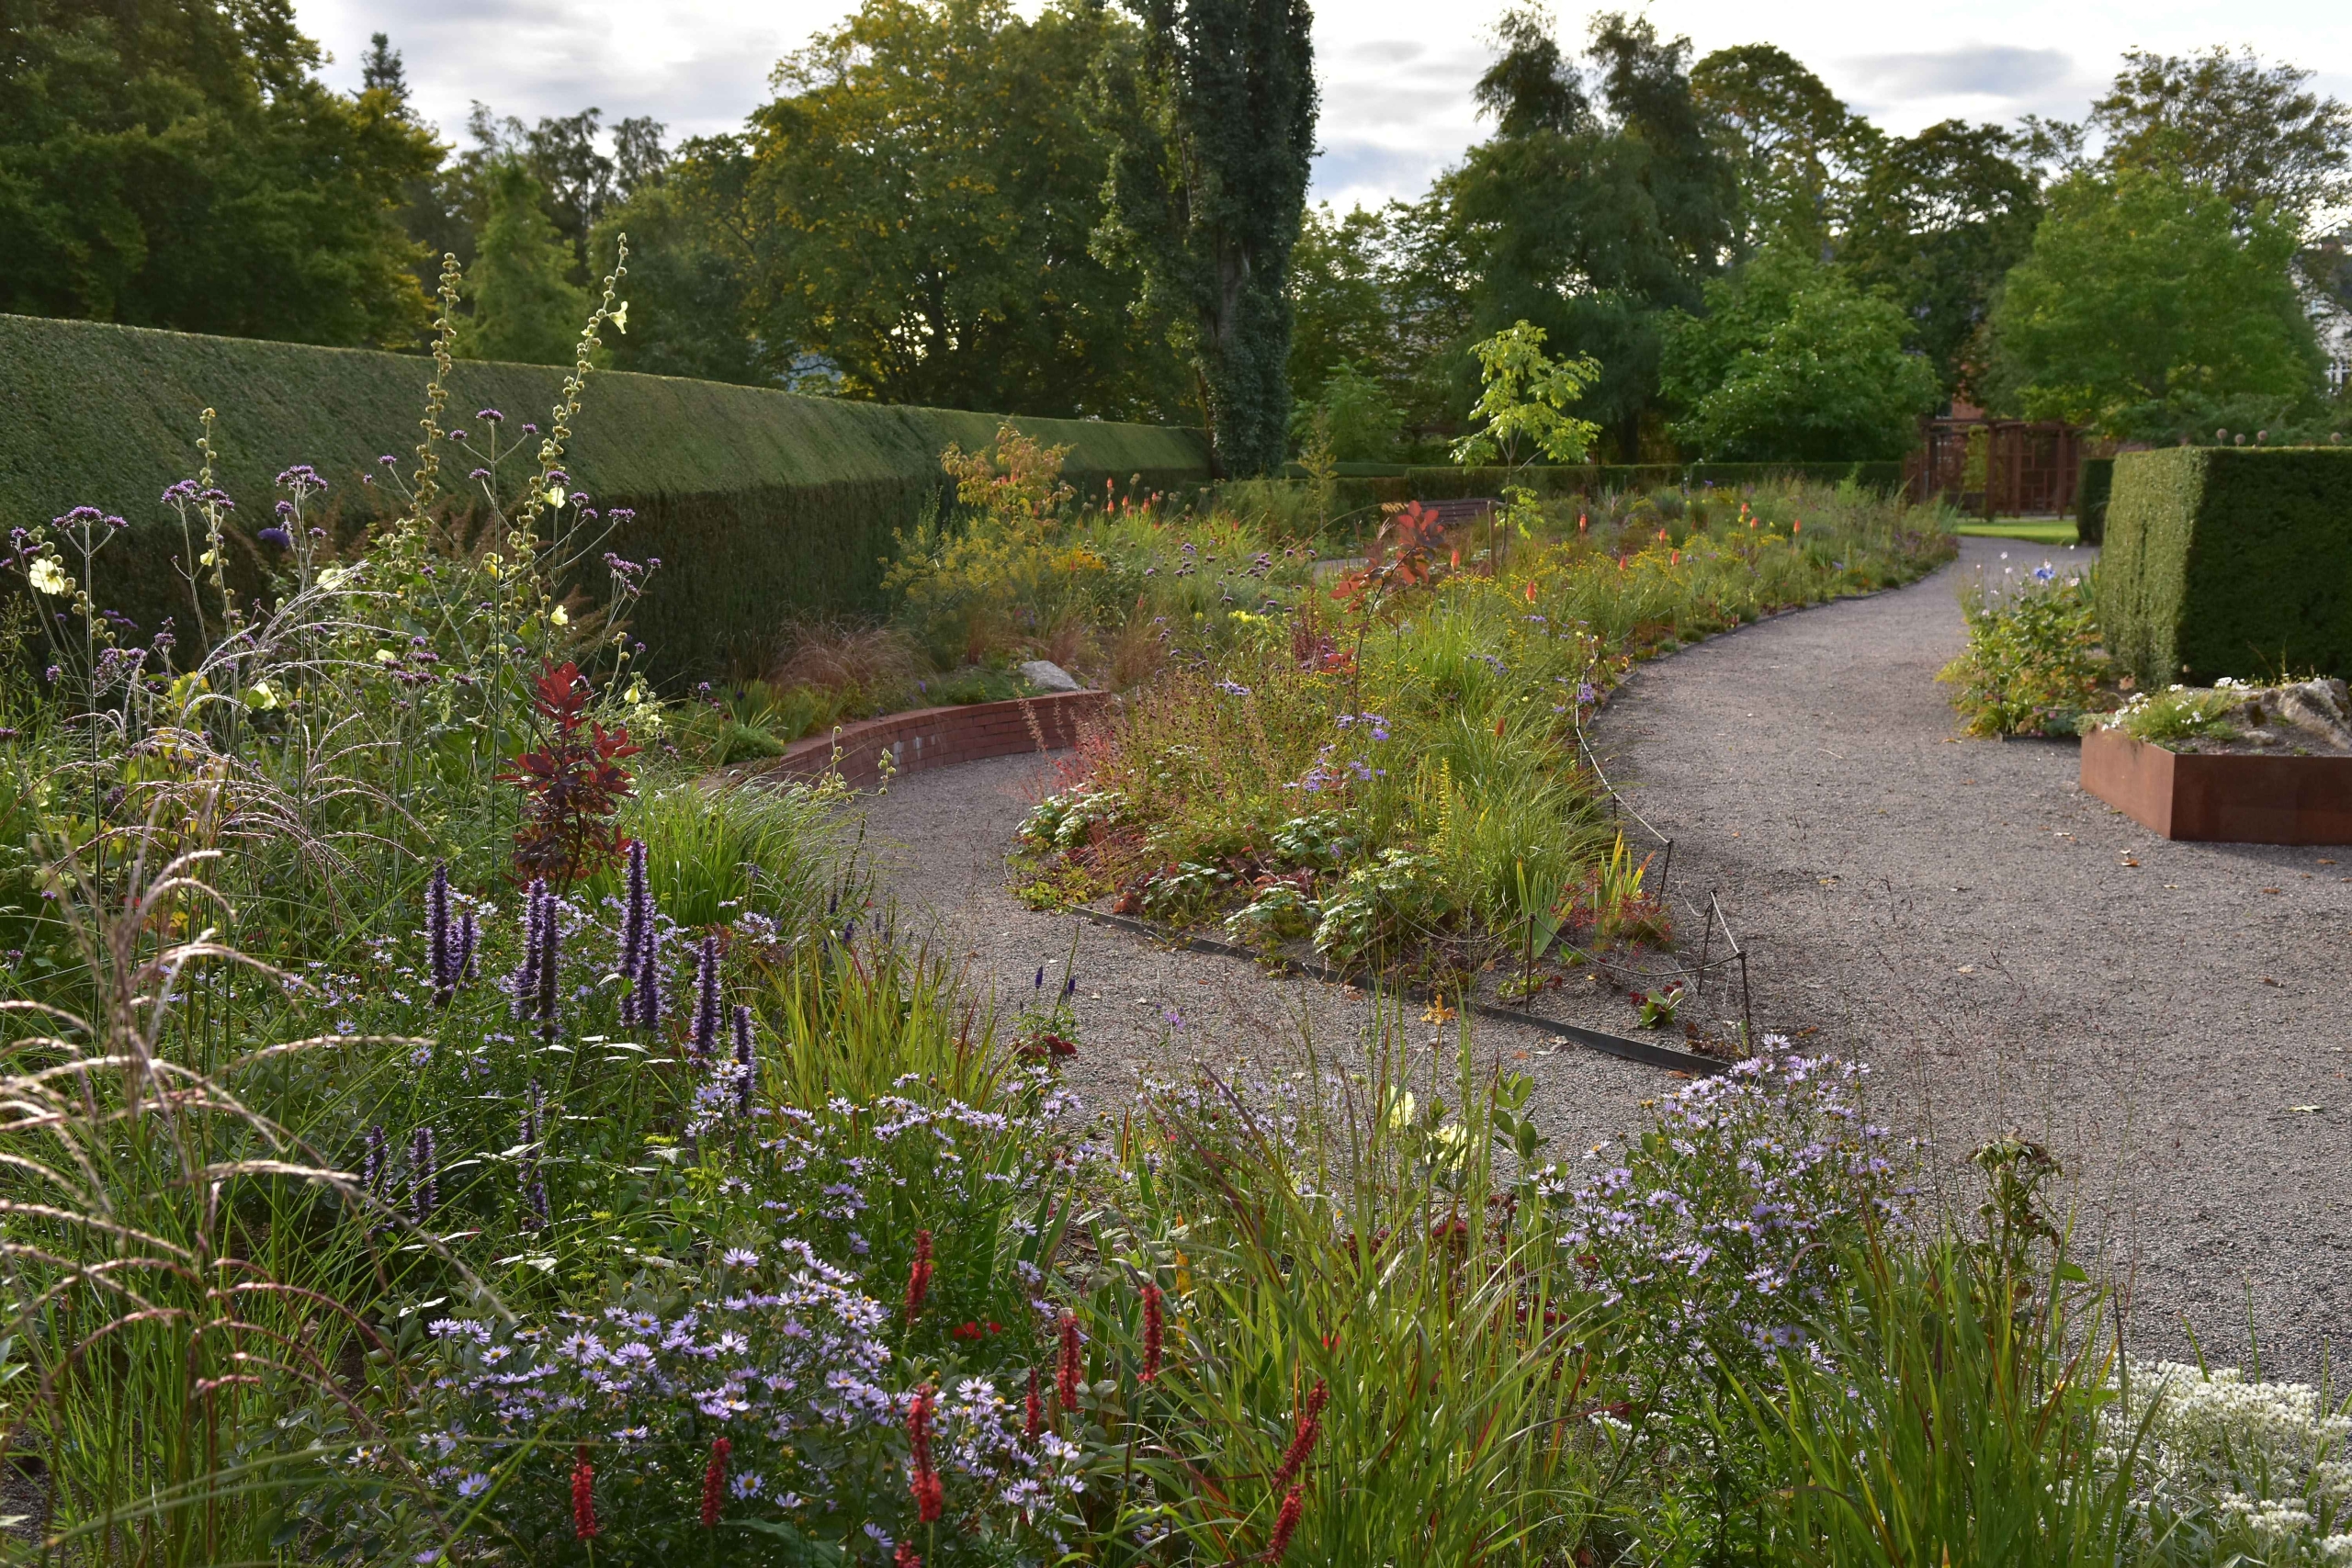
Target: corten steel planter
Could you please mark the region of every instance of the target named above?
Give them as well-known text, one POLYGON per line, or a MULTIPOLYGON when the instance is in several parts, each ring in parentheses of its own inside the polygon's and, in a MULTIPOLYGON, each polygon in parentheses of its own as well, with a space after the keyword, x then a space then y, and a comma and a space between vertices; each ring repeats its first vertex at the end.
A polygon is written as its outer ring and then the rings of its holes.
POLYGON ((734 783, 759 775, 779 779, 814 779, 829 772, 838 745, 840 773, 852 788, 868 788, 879 782, 881 754, 889 752, 895 773, 905 774, 987 758, 1069 748, 1079 742, 1082 727, 1105 716, 1118 700, 1108 692, 1085 690, 985 703, 919 709, 854 723, 797 742, 778 757, 729 766, 718 776, 734 783))
POLYGON ((2169 840, 2307 845, 2352 845, 2352 757, 2238 755, 2177 753, 2107 728, 2086 736, 2081 748, 2081 787, 2169 840))

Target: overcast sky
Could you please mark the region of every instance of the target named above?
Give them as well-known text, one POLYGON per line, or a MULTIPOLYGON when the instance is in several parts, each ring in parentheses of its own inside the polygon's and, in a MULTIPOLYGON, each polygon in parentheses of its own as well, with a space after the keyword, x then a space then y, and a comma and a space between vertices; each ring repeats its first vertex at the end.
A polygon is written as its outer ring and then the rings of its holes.
MULTIPOLYGON (((1981 0, 1967 7, 1850 0, 1770 6, 1724 0, 1658 0, 1645 10, 1662 34, 1690 36, 1698 51, 1770 40, 1804 61, 1853 107, 1898 134, 1951 117, 2007 122, 2027 113, 2077 118, 2131 46, 2182 54, 2212 44, 2243 45, 2315 71, 2324 90, 2352 98, 2352 7, 2338 0, 2276 0, 2259 6, 2160 0, 1981 0)), ((474 99, 527 120, 598 106, 607 120, 647 114, 668 124, 670 138, 734 129, 764 96, 774 62, 846 13, 847 0, 297 0, 300 24, 334 55, 328 79, 353 87, 369 33, 383 29, 402 54, 419 107, 454 141, 474 99)), ((1487 33, 1503 0, 1319 0, 1316 39, 1324 100, 1314 197, 1345 205, 1413 196, 1481 134, 1468 90, 1490 55, 1487 33)), ((1588 9, 1555 4, 1563 39, 1581 39, 1588 9)))

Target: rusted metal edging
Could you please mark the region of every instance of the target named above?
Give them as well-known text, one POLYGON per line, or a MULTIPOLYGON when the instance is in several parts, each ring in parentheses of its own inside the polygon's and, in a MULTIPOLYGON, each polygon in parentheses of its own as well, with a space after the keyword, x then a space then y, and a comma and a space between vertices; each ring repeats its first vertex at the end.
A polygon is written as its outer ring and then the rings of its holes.
MULTIPOLYGON (((1459 997, 1448 1000, 1442 994, 1419 987, 1407 987, 1394 993, 1417 1000, 1443 1002, 1481 1018, 1542 1031, 1590 1050, 1631 1061, 1699 1076, 1717 1076, 1730 1066, 1724 1061, 1677 1047, 1617 1035, 1459 997)), ((1163 928, 1134 918, 1082 908, 1079 912, 1097 925, 1125 931, 1168 945, 1244 961, 1329 984, 1351 984, 1346 976, 1325 963, 1309 964, 1279 955, 1267 955, 1238 945, 1163 928)), ((1376 983, 1363 988, 1377 997, 1386 989, 1376 983)))

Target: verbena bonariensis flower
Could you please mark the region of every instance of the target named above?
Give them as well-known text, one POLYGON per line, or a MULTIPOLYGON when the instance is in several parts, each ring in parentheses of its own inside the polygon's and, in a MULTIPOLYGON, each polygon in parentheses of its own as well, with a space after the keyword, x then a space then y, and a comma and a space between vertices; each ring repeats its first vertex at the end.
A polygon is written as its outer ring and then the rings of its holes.
POLYGON ((1155 1283, 1146 1282, 1142 1288, 1142 1307, 1144 1347, 1144 1364, 1139 1376, 1141 1382, 1148 1382, 1157 1381, 1161 1366, 1164 1329, 1161 1292, 1155 1283))
POLYGON ((718 936, 706 934, 698 949, 695 976, 695 1002, 691 1022, 690 1050, 696 1059, 707 1061, 717 1054, 721 1021, 720 964, 718 936))
POLYGON ((716 1528, 724 1500, 728 1460, 731 1451, 731 1444, 726 1437, 720 1437, 713 1440, 704 1479, 700 1520, 703 1529, 709 1529, 716 1528))
POLYGON ((904 1311, 907 1321, 911 1324, 922 1310, 933 1275, 932 1232, 926 1229, 918 1232, 912 1261, 905 1292, 904 1311))
POLYGON ((1329 1398, 1328 1383, 1319 1378, 1307 1395, 1295 1418, 1294 1434, 1282 1457, 1271 1483, 1271 1490, 1280 1491, 1290 1485, 1312 1450, 1320 1435, 1320 1415, 1329 1398))

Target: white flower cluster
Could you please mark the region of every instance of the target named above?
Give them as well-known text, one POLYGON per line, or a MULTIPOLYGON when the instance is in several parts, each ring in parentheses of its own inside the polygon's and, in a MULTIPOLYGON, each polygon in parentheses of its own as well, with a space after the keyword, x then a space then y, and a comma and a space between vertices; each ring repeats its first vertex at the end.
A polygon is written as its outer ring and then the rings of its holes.
POLYGON ((2138 1443, 2137 1498, 2143 1524, 2153 1534, 2203 1539, 2226 1557, 2231 1550, 2248 1552, 2269 1563, 2352 1564, 2352 1461, 2346 1457, 2352 1416, 2309 1383, 2249 1382, 2238 1369, 2207 1369, 2178 1362, 2133 1363, 2106 1416, 2111 1454, 2138 1443))

